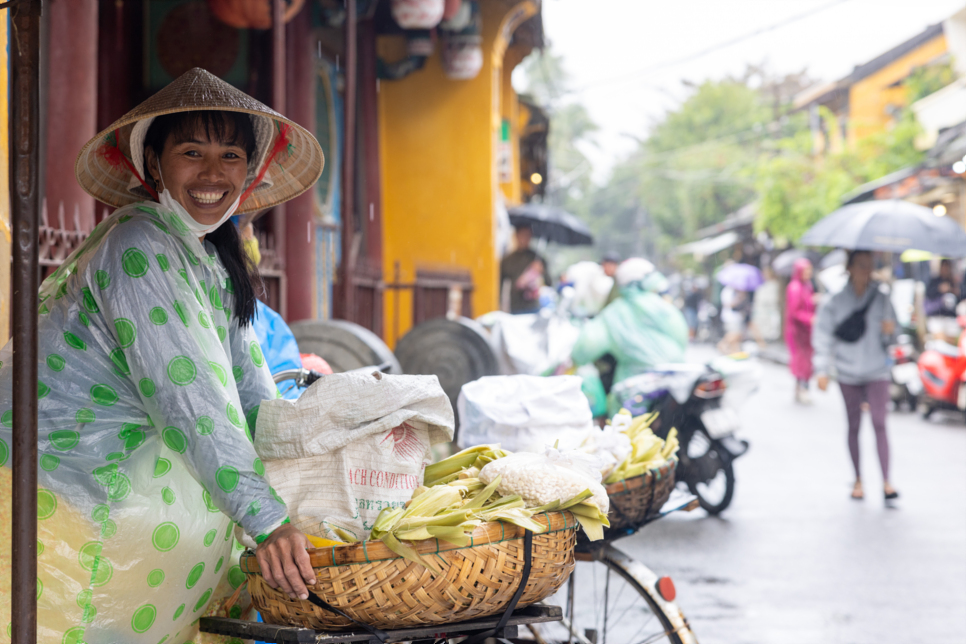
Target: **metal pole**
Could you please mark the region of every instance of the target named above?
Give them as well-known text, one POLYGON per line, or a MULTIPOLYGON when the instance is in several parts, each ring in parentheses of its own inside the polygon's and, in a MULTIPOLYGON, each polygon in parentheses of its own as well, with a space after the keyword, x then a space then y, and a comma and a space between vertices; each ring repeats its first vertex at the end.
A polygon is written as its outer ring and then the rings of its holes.
POLYGON ((342 201, 343 207, 342 272, 346 319, 356 322, 355 297, 353 280, 354 270, 355 198, 355 155, 357 72, 357 21, 356 0, 346 0, 347 16, 345 30, 345 76, 344 113, 343 190, 342 201))
POLYGON ((40 113, 39 86, 41 0, 23 0, 11 6, 10 90, 10 155, 12 230, 12 332, 14 352, 12 454, 13 489, 12 514, 12 641, 16 644, 32 644, 36 642, 37 622, 36 591, 37 569, 37 422, 38 414, 37 345, 38 237, 37 231, 39 196, 40 113))
MULTIPOLYGON (((286 47, 286 28, 284 22, 285 0, 274 0, 272 6, 272 107, 280 114, 286 115, 287 74, 286 47)), ((274 233, 275 249, 283 274, 280 280, 279 304, 280 312, 284 319, 288 319, 287 300, 288 281, 286 272, 288 268, 286 242, 287 219, 286 214, 287 209, 285 204, 278 204, 272 210, 272 229, 274 233)))

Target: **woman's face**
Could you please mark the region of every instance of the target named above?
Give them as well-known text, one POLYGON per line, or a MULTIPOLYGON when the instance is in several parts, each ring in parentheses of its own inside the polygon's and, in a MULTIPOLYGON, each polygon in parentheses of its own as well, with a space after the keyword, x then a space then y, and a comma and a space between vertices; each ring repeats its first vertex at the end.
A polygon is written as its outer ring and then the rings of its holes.
POLYGON ((804 265, 801 274, 801 279, 804 281, 808 281, 812 279, 813 273, 813 268, 810 262, 804 265))
POLYGON ((242 191, 247 174, 247 159, 245 149, 240 145, 211 140, 203 127, 199 127, 187 141, 176 141, 174 135, 170 135, 164 145, 160 160, 160 173, 157 172, 157 159, 152 148, 146 149, 148 164, 160 192, 164 189, 169 190, 173 198, 178 201, 197 222, 204 225, 216 224, 242 191))
POLYGON ((871 274, 874 268, 872 255, 869 253, 861 252, 854 255, 848 270, 853 280, 861 284, 867 283, 871 277, 871 274))

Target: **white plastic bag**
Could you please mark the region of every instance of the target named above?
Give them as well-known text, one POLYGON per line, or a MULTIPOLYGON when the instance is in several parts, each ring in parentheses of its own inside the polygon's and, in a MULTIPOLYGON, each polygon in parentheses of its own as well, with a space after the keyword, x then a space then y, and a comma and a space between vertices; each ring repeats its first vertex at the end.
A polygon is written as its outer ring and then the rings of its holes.
POLYGON ((629 423, 623 422, 624 418, 631 419, 630 415, 617 414, 614 418, 613 423, 596 432, 591 433, 581 446, 581 450, 597 456, 601 461, 600 474, 605 478, 619 464, 623 462, 632 450, 630 438, 622 431, 629 423))
POLYGON ((452 407, 436 376, 388 375, 377 372, 372 374, 348 373, 324 376, 295 401, 280 399, 262 402, 257 421, 255 448, 263 462, 269 482, 288 506, 291 522, 301 531, 331 539, 341 539, 331 528, 338 527, 360 540, 366 539, 376 517, 384 507, 403 506, 422 481, 423 469, 430 459, 430 445, 452 440, 454 423, 452 407))
POLYGON ((581 389, 581 378, 574 376, 541 377, 525 375, 484 377, 463 386, 458 401, 458 406, 461 424, 458 439, 459 447, 465 448, 477 445, 498 443, 508 451, 539 451, 559 440, 561 448, 576 448, 595 430, 589 404, 581 389))

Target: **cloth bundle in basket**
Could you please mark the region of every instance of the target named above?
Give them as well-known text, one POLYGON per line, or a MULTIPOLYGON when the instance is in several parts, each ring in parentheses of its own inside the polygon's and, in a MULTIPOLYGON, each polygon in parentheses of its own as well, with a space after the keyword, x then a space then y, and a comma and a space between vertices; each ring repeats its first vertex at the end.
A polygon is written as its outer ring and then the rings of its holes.
MULTIPOLYGON (((443 574, 435 575, 426 568, 398 556, 380 542, 368 542, 310 550, 311 563, 316 573, 315 593, 325 602, 337 608, 354 620, 380 629, 395 629, 457 622, 501 613, 507 606, 520 585, 524 563, 524 530, 512 524, 488 522, 474 530, 472 546, 463 548, 434 539, 411 543, 422 556, 431 556, 443 574)), ((577 521, 570 512, 554 512, 533 516, 534 520, 549 527, 547 531, 533 536, 531 572, 518 607, 530 605, 554 594, 573 571, 577 521)), ((325 630, 344 630, 358 627, 349 620, 305 600, 291 599, 286 593, 269 587, 259 572, 257 560, 251 552, 245 552, 239 565, 247 575, 253 601, 267 623, 295 625, 325 630)))

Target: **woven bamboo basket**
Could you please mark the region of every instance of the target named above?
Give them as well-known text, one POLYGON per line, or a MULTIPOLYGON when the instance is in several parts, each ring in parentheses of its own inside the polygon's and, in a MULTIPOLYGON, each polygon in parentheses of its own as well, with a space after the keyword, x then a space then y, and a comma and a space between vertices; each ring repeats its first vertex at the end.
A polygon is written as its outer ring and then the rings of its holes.
MULTIPOLYGON (((675 486, 675 470, 678 460, 673 457, 664 464, 637 477, 605 485, 610 503, 608 515, 610 527, 604 529, 604 540, 612 540, 623 537, 640 527, 659 512, 668 499, 675 486)), ((578 536, 577 550, 587 552, 590 543, 582 531, 578 536)))
POLYGON ((659 467, 646 472, 641 476, 611 484, 605 486, 610 500, 610 509, 608 516, 611 531, 624 531, 638 527, 654 514, 658 513, 669 497, 675 485, 675 468, 678 460, 674 457, 659 467))
MULTIPOLYGON (((315 592, 323 600, 357 621, 382 629, 396 629, 450 623, 497 614, 505 609, 519 586, 524 563, 524 530, 512 524, 490 522, 475 528, 471 546, 460 547, 434 539, 412 543, 423 558, 431 558, 442 574, 438 575, 397 555, 378 541, 309 550, 311 563, 316 572, 315 592)), ((533 536, 531 573, 518 607, 530 605, 554 594, 573 571, 577 521, 570 512, 554 512, 533 516, 534 520, 549 527, 548 532, 533 536)), ((300 626, 332 631, 359 627, 345 618, 271 588, 261 576, 255 556, 249 551, 242 555, 240 565, 248 577, 248 586, 255 605, 267 623, 300 626)))

